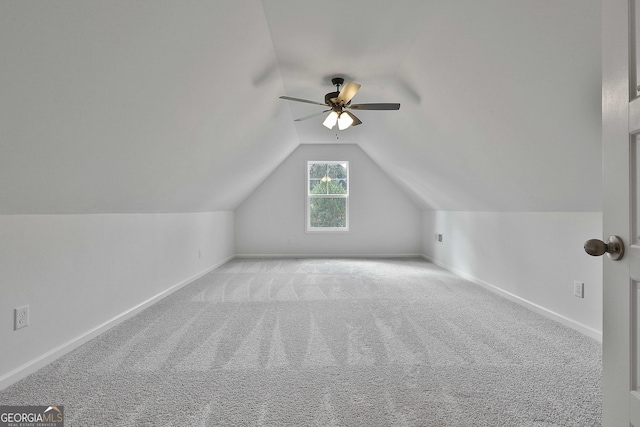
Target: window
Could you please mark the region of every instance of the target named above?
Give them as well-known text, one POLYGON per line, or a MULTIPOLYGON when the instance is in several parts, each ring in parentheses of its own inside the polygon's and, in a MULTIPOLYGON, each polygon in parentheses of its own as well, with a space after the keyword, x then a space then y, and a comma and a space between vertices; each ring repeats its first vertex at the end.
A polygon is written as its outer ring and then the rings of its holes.
POLYGON ((306 231, 348 231, 348 210, 349 192, 348 161, 307 161, 307 206, 306 231))

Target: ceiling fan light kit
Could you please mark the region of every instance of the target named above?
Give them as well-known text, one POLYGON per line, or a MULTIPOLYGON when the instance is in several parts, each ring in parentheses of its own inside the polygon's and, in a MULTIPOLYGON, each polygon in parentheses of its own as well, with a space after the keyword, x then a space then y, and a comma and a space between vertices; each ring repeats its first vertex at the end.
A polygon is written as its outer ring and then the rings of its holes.
POLYGON ((338 129, 340 130, 344 130, 350 127, 354 122, 355 121, 351 118, 347 112, 343 112, 339 115, 338 120, 338 129))
POLYGON ((282 99, 299 102, 307 103, 329 107, 331 109, 314 113, 294 120, 297 121, 302 121, 330 111, 330 113, 323 122, 324 126, 331 130, 337 124, 339 130, 344 130, 362 123, 355 115, 344 109, 363 110, 399 110, 400 104, 394 103, 351 104, 351 100, 360 89, 361 85, 351 82, 344 83, 344 78, 337 77, 332 79, 332 84, 335 85, 337 90, 326 94, 324 103, 304 99, 285 96, 279 97, 282 99))
POLYGON ((326 118, 323 123, 323 125, 329 129, 332 129, 336 124, 338 120, 338 115, 339 114, 334 111, 332 111, 326 118))

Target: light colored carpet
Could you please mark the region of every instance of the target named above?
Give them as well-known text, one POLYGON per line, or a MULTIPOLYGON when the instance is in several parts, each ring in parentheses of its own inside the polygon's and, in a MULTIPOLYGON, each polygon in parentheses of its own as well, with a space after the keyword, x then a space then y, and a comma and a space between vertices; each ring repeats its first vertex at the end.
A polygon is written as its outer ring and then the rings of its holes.
POLYGON ((415 259, 363 260, 353 259, 283 260, 233 260, 111 330, 0 393, 0 405, 64 404, 67 426, 584 426, 601 425, 601 345, 596 341, 516 305, 424 261, 415 259))

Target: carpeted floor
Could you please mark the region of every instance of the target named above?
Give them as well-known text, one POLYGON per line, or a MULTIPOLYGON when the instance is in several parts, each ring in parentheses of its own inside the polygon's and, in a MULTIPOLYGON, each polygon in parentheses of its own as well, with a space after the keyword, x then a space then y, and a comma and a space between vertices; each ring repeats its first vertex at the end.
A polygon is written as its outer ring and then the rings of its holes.
POLYGON ((0 405, 64 404, 66 426, 578 426, 601 425, 601 345, 593 340, 497 296, 424 261, 416 259, 361 260, 353 259, 284 260, 245 259, 232 261, 0 393, 0 405))

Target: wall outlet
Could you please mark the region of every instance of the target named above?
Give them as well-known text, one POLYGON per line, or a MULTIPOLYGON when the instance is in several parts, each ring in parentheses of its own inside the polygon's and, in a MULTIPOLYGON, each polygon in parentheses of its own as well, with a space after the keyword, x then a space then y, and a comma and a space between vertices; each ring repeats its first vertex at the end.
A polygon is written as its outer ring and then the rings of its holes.
POLYGON ((24 306, 20 307, 14 309, 14 331, 28 326, 29 322, 29 304, 24 306))
POLYGON ((584 298, 584 282, 574 281, 574 296, 581 298, 584 298))
POLYGON ((441 234, 437 234, 437 241, 441 243, 443 242, 443 235, 441 234))

